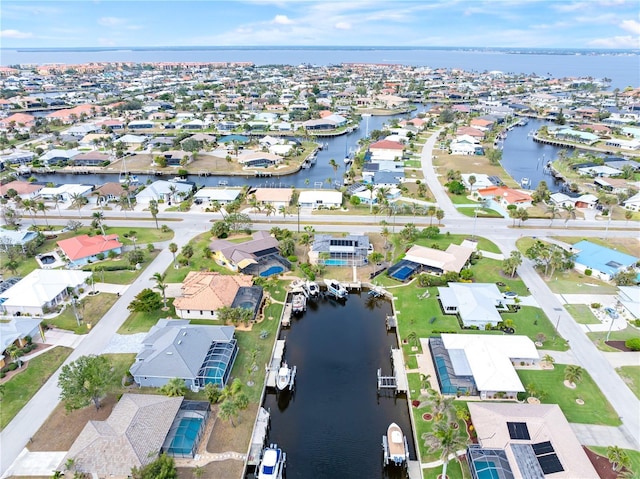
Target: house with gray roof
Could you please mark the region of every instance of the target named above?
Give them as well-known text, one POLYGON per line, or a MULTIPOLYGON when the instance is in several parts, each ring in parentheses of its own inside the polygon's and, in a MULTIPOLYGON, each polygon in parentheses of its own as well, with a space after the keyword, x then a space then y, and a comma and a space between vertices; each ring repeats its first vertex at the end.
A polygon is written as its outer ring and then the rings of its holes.
POLYGON ((267 266, 272 263, 281 267, 281 271, 285 268, 290 270, 290 263, 280 255, 278 247, 278 240, 271 236, 268 232, 263 231, 259 231, 252 235, 253 239, 242 243, 234 243, 223 239, 215 240, 210 243, 209 248, 212 252, 212 257, 219 265, 223 266, 232 271, 238 272, 240 271, 247 274, 257 274, 263 266, 267 266))
POLYGON ((502 320, 499 311, 508 311, 507 302, 512 300, 505 300, 502 294, 494 283, 452 283, 445 287, 438 287, 438 295, 444 314, 458 314, 465 327, 474 326, 483 329, 488 324, 495 326, 502 320))
POLYGON ((187 387, 197 390, 209 383, 222 387, 226 385, 238 351, 237 342, 234 336, 235 326, 225 326, 191 325, 188 320, 180 320, 160 319, 143 340, 143 348, 137 356, 129 371, 138 385, 148 387, 161 387, 173 378, 180 378, 184 380, 187 387))
POLYGON ((309 262, 312 264, 322 264, 328 266, 364 266, 367 262, 367 256, 370 252, 369 247, 370 243, 367 235, 350 235, 338 237, 326 234, 316 234, 313 243, 309 252, 309 262))

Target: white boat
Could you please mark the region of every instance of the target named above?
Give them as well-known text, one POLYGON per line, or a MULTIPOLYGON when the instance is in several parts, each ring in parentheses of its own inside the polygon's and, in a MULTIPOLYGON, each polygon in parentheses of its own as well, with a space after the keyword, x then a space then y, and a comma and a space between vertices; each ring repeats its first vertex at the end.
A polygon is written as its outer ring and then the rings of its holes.
POLYGON ((383 446, 385 458, 385 464, 392 464, 397 466, 406 464, 409 458, 409 454, 407 441, 400 427, 395 423, 391 423, 388 428, 386 436, 383 436, 383 446))
POLYGON ((318 296, 320 292, 320 290, 319 286, 316 282, 312 281, 307 281, 305 284, 305 288, 307 291, 310 297, 314 298, 318 296))
POLYGON ((290 387, 292 379, 292 369, 288 365, 286 361, 282 363, 282 364, 278 371, 276 379, 276 388, 282 391, 290 387))
POLYGON ((306 309, 306 296, 301 292, 293 295, 292 300, 292 313, 303 313, 306 309))
POLYGON ((339 281, 331 279, 324 279, 325 284, 327 287, 329 294, 333 296, 337 299, 344 299, 348 297, 348 292, 346 289, 339 281))
POLYGON ((527 177, 521 179, 520 183, 523 188, 529 187, 530 186, 530 182, 529 178, 525 178, 527 177))
POLYGON ((119 183, 122 184, 127 184, 132 185, 139 184, 139 180, 137 176, 135 175, 127 175, 125 176, 121 176, 119 179, 119 183))
POLYGON ((271 444, 270 447, 265 448, 258 468, 257 479, 282 479, 283 477, 284 469, 286 465, 286 454, 275 444, 271 444))
POLYGON ((349 164, 353 161, 352 160, 348 155, 347 157, 345 157, 343 161, 344 161, 345 164, 349 164))

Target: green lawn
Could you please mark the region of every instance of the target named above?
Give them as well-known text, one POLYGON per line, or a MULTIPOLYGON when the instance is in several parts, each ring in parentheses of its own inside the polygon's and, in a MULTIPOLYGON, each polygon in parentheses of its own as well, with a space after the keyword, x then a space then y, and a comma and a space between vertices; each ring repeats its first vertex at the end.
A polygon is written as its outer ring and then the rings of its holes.
MULTIPOLYGON (((447 477, 450 479, 466 479, 472 477, 468 467, 466 462, 461 463, 460 461, 456 460, 452 460, 448 462, 447 471, 447 477)), ((423 469, 423 477, 427 479, 435 478, 439 476, 442 472, 442 465, 434 468, 428 469, 423 469)))
MULTIPOLYGON (((190 266, 174 268, 171 264, 166 271, 166 282, 171 283, 181 283, 190 271, 216 271, 222 274, 234 274, 233 272, 223 267, 216 264, 215 261, 204 256, 204 250, 214 238, 207 232, 196 237, 188 243, 193 247, 194 254, 190 259, 190 266)), ((180 250, 175 254, 177 262, 181 257, 180 250)))
POLYGON ((564 351, 568 350, 568 346, 565 340, 560 336, 556 334, 555 327, 547 317, 542 309, 530 306, 521 306, 520 310, 515 313, 507 313, 501 314, 504 320, 511 319, 514 323, 515 334, 526 335, 535 342, 538 334, 541 333, 545 335, 546 339, 543 343, 543 349, 547 349, 559 351, 564 351))
MULTIPOLYGON (((627 449, 623 449, 629 457, 631 462, 630 469, 637 474, 640 472, 640 451, 633 450, 627 449)), ((607 457, 607 447, 599 446, 589 446, 589 449, 604 457, 607 457)), ((636 476, 632 476, 635 478, 636 476)))
POLYGON ((609 333, 609 340, 614 341, 625 341, 632 338, 636 338, 640 337, 640 331, 632 326, 628 326, 624 330, 612 331, 610 333, 606 332, 590 332, 586 334, 596 345, 601 350, 611 352, 617 352, 618 350, 610 347, 605 344, 605 339, 609 333))
POLYGON ((58 346, 27 362, 22 371, 4 383, 5 389, 4 397, 2 399, 0 410, 0 428, 3 429, 35 394, 48 379, 60 366, 72 351, 72 349, 58 346))
MULTIPOLYGON (((492 209, 483 208, 478 209, 477 217, 481 219, 486 218, 503 218, 503 215, 492 209)), ((470 207, 460 207, 456 210, 466 216, 474 218, 476 215, 476 208, 470 207)))
POLYGON ((600 322, 595 316, 591 310, 588 305, 578 304, 568 304, 564 306, 567 311, 571 314, 575 321, 581 324, 600 324, 600 322))
POLYGON ((107 293, 101 293, 94 296, 87 296, 80 301, 76 307, 77 312, 82 320, 79 326, 71 306, 67 306, 61 314, 51 320, 47 320, 47 323, 61 329, 69 330, 79 334, 86 334, 91 326, 95 326, 106 313, 115 303, 118 299, 116 295, 107 293))
POLYGON ((545 391, 546 396, 542 402, 550 404, 558 404, 569 422, 588 424, 596 424, 612 426, 619 426, 621 422, 615 411, 604 396, 588 373, 584 371, 582 380, 574 390, 563 385, 565 365, 556 364, 553 370, 518 370, 518 375, 525 386, 531 383, 535 384, 539 390, 545 391), (582 398, 586 404, 580 406, 575 402, 577 398, 582 398))
POLYGON ((144 248, 144 261, 140 270, 130 269, 130 263, 126 257, 121 257, 117 259, 96 263, 84 267, 83 271, 96 271, 94 277, 95 281, 117 284, 130 284, 142 274, 148 264, 153 261, 160 251, 156 249, 151 254, 144 248), (98 271, 101 266, 109 267, 118 266, 126 267, 126 269, 114 271, 98 271))
POLYGON ((159 319, 166 318, 177 318, 173 304, 173 299, 169 298, 167 301, 168 311, 164 311, 161 309, 149 312, 139 312, 131 313, 127 319, 118 330, 118 334, 132 334, 149 331, 151 327, 155 325, 159 319))
POLYGON ((500 289, 506 291, 512 291, 517 293, 522 296, 529 295, 527 288, 523 281, 517 277, 511 278, 502 273, 502 261, 487 258, 483 258, 470 268, 474 274, 474 282, 483 283, 496 283, 501 282, 506 285, 500 289))
POLYGON ((464 205, 478 203, 470 199, 465 195, 455 195, 448 192, 447 193, 447 194, 451 200, 454 205, 460 204, 464 205))
POLYGON ((640 366, 623 366, 616 369, 618 373, 624 381, 629 387, 636 396, 640 399, 640 366))
POLYGON ((167 241, 174 237, 174 232, 170 229, 164 233, 161 228, 155 229, 155 223, 151 223, 148 227, 133 226, 134 222, 131 227, 112 227, 107 225, 105 228, 105 234, 118 234, 119 238, 119 241, 125 245, 132 245, 134 244, 130 236, 129 239, 123 235, 135 232, 135 245, 141 245, 151 243, 155 243, 167 241))

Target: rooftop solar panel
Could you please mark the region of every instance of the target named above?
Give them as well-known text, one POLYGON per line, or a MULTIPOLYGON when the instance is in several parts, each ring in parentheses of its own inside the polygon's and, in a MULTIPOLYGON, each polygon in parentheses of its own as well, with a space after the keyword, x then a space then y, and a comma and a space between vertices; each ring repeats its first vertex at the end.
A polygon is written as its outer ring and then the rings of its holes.
POLYGON ((549 441, 538 443, 532 445, 534 451, 536 455, 537 456, 551 453, 555 452, 553 447, 549 441))
POLYGON ((542 470, 545 475, 559 472, 564 471, 564 469, 555 453, 536 457, 539 463, 542 470))
POLYGON ((507 422, 508 432, 509 430, 509 435, 511 439, 520 440, 530 440, 530 435, 528 429, 527 424, 523 422, 507 422))

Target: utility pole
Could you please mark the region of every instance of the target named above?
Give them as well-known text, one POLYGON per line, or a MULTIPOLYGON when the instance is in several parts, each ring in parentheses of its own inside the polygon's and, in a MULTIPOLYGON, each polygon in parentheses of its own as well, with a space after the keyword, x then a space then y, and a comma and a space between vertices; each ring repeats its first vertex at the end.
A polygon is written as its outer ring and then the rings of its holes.
POLYGON ((77 310, 76 303, 76 297, 72 298, 71 303, 74 315, 76 319, 78 327, 79 325, 80 327, 80 317, 77 310))

